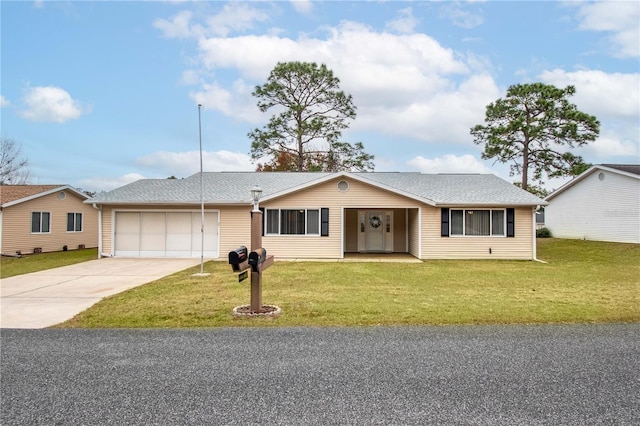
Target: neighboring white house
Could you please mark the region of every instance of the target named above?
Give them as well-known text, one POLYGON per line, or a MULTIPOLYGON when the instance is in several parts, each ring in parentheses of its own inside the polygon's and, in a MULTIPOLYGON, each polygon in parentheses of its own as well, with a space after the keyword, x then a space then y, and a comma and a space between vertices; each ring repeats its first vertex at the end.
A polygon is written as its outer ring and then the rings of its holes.
POLYGON ((627 165, 603 164, 594 166, 561 187, 545 198, 550 203, 545 209, 545 224, 554 237, 630 243, 640 243, 640 165, 627 165))

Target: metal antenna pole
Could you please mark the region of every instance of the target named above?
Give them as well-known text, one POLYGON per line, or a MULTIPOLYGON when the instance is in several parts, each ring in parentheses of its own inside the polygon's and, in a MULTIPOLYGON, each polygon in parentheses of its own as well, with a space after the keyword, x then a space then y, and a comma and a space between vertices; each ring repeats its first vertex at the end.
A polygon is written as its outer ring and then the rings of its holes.
POLYGON ((204 252, 204 209, 203 186, 203 170, 202 147, 201 119, 201 104, 198 104, 198 111, 199 133, 200 162, 200 190, 201 212, 201 258, 200 273, 203 274, 204 252))

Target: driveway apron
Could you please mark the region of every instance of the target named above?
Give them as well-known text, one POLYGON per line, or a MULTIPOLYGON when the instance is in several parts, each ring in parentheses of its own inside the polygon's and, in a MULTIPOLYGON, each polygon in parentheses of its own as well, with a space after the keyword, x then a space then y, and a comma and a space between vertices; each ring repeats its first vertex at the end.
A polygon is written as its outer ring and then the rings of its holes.
POLYGON ((104 298, 155 280, 196 265, 200 263, 200 259, 138 259, 105 258, 68 266, 11 277, 0 280, 0 328, 44 328, 66 321, 104 298))

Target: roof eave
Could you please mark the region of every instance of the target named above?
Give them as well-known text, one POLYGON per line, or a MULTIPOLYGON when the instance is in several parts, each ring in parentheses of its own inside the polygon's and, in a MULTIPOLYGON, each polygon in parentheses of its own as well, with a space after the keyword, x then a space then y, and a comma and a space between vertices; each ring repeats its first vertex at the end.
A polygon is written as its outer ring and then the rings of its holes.
POLYGON ((599 170, 603 171, 607 171, 613 173, 637 179, 640 179, 640 176, 632 173, 617 169, 605 166, 599 165, 594 165, 585 171, 568 182, 564 184, 547 196, 544 200, 548 201, 585 179, 592 174, 599 170))
POLYGON ((545 206, 550 204, 542 199, 539 203, 523 203, 519 202, 507 203, 454 203, 450 202, 444 203, 437 203, 435 207, 445 207, 449 208, 454 207, 480 207, 484 208, 495 207, 530 207, 545 206))
POLYGON ((1 205, 0 207, 4 208, 19 204, 48 195, 64 190, 68 190, 74 193, 85 200, 89 198, 89 196, 77 190, 69 185, 63 185, 58 187, 25 197, 8 202, 1 205))

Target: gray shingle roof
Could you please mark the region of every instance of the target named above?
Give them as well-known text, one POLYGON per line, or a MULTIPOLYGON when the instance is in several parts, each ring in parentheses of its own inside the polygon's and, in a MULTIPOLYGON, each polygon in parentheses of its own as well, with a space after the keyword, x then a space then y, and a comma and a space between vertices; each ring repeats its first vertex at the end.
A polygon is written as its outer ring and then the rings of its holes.
POLYGON ((602 164, 602 166, 634 174, 639 175, 640 175, 640 165, 630 164, 602 164))
MULTIPOLYGON (((250 204, 250 189, 257 183, 263 190, 262 200, 267 200, 338 177, 351 178, 407 196, 431 205, 533 205, 546 204, 543 200, 491 174, 432 174, 389 172, 351 173, 237 172, 204 172, 203 177, 203 197, 206 204, 250 204)), ((144 179, 96 196, 87 202, 101 204, 200 204, 200 174, 198 173, 184 179, 144 179)))

